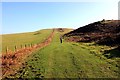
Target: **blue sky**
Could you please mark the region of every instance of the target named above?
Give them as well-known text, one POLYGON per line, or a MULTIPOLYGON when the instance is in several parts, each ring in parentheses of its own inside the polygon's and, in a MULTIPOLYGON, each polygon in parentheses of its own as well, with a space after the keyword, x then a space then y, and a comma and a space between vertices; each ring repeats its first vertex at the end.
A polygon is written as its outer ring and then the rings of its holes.
POLYGON ((78 28, 82 26, 86 25, 92 22, 98 21, 104 19, 118 19, 118 3, 109 2, 3 2, 2 5, 2 34, 14 33, 29 32, 38 30, 42 29, 51 28, 63 27, 64 28, 78 28))

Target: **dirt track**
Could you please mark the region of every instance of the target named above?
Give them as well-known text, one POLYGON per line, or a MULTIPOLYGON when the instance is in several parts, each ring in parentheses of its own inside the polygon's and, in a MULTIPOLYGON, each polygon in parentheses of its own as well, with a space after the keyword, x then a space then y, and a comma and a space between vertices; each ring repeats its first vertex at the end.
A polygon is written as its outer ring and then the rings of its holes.
POLYGON ((37 50, 38 49, 42 48, 48 45, 49 45, 52 40, 54 33, 54 28, 53 31, 48 38, 41 43, 33 45, 33 46, 20 49, 15 52, 10 52, 4 55, 2 55, 2 78, 3 78, 10 75, 14 75, 15 72, 21 67, 24 62, 24 61, 26 58, 28 56, 33 52, 37 50))

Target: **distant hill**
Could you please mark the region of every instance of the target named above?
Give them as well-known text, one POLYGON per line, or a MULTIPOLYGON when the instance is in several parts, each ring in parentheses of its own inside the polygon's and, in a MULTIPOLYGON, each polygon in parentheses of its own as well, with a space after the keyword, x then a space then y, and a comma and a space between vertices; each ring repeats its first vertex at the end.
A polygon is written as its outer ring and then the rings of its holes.
POLYGON ((66 34, 64 34, 64 38, 66 36, 67 38, 66 39, 70 41, 81 42, 96 42, 98 44, 108 45, 112 46, 116 45, 120 45, 120 20, 105 20, 103 19, 102 21, 98 21, 84 26, 77 29, 66 34))

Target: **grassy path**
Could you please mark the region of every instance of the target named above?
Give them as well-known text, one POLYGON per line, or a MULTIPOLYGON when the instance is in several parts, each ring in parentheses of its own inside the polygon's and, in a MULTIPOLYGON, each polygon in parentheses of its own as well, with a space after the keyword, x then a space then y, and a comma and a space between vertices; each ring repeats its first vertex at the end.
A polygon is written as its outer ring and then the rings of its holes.
POLYGON ((92 54, 91 55, 89 50, 85 48, 81 45, 77 43, 72 43, 64 42, 61 44, 59 40, 60 32, 57 32, 56 30, 55 35, 50 45, 41 49, 40 50, 35 52, 29 57, 24 65, 14 76, 14 77, 18 78, 22 77, 21 78, 56 78, 114 78, 118 77, 118 74, 115 72, 119 70, 118 69, 115 65, 109 64, 106 60, 98 58, 98 57, 92 54))

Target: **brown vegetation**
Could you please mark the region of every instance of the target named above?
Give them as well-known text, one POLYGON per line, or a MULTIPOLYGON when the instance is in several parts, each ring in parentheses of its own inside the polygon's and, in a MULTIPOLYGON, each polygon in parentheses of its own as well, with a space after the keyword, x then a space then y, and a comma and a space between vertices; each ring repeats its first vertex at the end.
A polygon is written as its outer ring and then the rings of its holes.
POLYGON ((79 28, 64 35, 65 36, 66 36, 68 41, 83 42, 96 42, 97 44, 108 45, 112 46, 117 45, 119 44, 120 46, 120 20, 104 20, 96 22, 95 22, 79 28))
POLYGON ((50 44, 50 43, 52 39, 54 34, 54 29, 53 31, 47 39, 41 43, 35 45, 29 46, 31 47, 26 47, 15 51, 15 52, 8 51, 7 54, 3 55, 2 56, 1 60, 2 58, 2 76, 3 78, 9 75, 14 75, 16 71, 20 68, 21 65, 22 67, 22 64, 27 56, 29 56, 32 52, 36 50, 44 47, 50 44))

